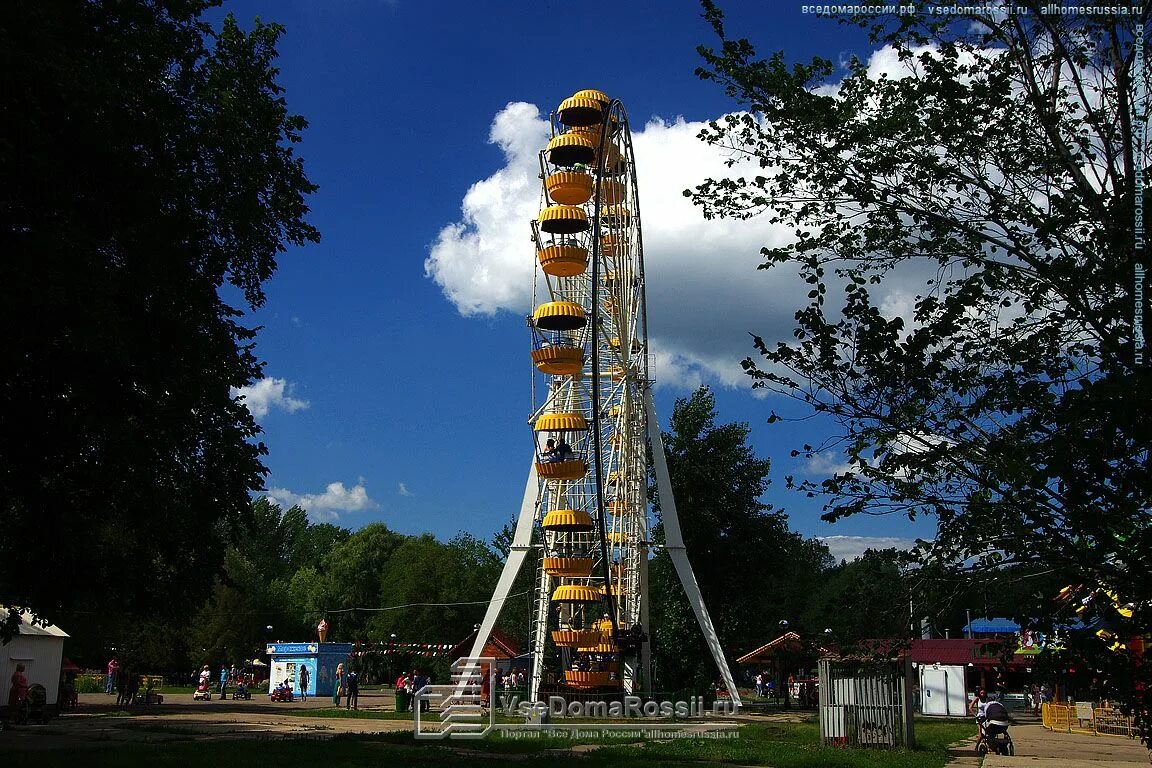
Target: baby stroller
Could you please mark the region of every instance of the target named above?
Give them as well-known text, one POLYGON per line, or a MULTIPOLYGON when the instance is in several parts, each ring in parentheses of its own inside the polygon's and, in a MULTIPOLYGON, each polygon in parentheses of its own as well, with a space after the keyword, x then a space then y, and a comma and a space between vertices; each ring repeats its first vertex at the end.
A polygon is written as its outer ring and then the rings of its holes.
POLYGON ((47 723, 48 717, 47 692, 43 685, 36 683, 28 688, 27 695, 17 702, 9 713, 12 724, 26 724, 32 722, 47 723))
POLYGON ((979 737, 976 746, 977 753, 983 755, 989 752, 1000 755, 1010 756, 1014 755, 1014 745, 1008 730, 1010 722, 1008 711, 1004 705, 995 699, 988 702, 981 717, 978 717, 979 737))
POLYGON ((193 700, 211 701, 212 697, 212 694, 207 681, 203 680, 202 679, 193 695, 193 700))

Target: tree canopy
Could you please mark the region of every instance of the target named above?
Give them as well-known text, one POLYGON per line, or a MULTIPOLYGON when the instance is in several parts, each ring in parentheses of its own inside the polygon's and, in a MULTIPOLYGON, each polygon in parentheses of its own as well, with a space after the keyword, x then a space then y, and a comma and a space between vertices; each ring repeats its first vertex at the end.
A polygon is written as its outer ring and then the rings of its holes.
MULTIPOLYGON (((759 59, 752 42, 727 36, 720 8, 705 0, 705 15, 721 39, 718 48, 702 47, 701 78, 717 83, 746 110, 710 124, 700 138, 732 152, 732 166, 753 169, 745 175, 707 181, 688 193, 708 216, 745 217, 762 214, 796 233, 787 246, 763 249, 764 268, 790 267, 810 286, 807 303, 797 309, 794 340, 754 339, 760 357, 743 363, 757 386, 801 402, 828 419, 834 439, 796 447, 798 453, 840 452, 850 468, 819 483, 796 484, 811 494, 827 494, 826 519, 864 513, 935 517, 937 536, 919 552, 922 561, 1023 578, 1052 573, 1117 595, 1137 611, 1122 633, 1139 634, 1149 629, 1152 469, 1149 465, 1152 381, 1142 346, 1144 238, 1144 128, 1148 119, 1149 70, 1136 56, 1137 24, 1148 23, 1149 2, 1127 15, 1051 15, 1029 0, 1027 14, 952 17, 914 14, 867 19, 872 38, 898 63, 892 72, 870 71, 868 63, 852 58, 842 75, 824 58, 789 65, 783 52, 759 59), (900 289, 915 297, 904 314, 883 304, 900 289)), ((1058 607, 1050 599, 1041 618, 1055 622, 1058 607)))
POLYGON ((274 61, 282 27, 257 21, 245 33, 230 15, 217 30, 201 18, 211 0, 171 0, 79 3, 15 0, 0 15, 0 65, 8 74, 0 111, 0 274, 3 287, 0 400, 0 595, 54 618, 73 610, 113 617, 129 612, 168 614, 201 598, 221 562, 223 534, 249 511, 249 494, 263 485, 261 430, 234 392, 262 376, 252 329, 242 322, 243 313, 264 303, 263 287, 284 248, 318 240, 304 199, 315 190, 293 149, 307 123, 287 109, 274 61))
MULTIPOLYGON (((826 547, 817 540, 807 539, 789 529, 786 517, 760 500, 768 487, 769 460, 758 458, 748 442, 749 427, 744 423, 718 424, 715 397, 707 388, 700 388, 689 397, 677 400, 664 440, 671 483, 685 543, 700 589, 730 661, 776 636, 779 620, 799 621, 808 597, 823 571, 833 565, 826 547)), ((659 685, 671 691, 711 683, 717 676, 694 616, 668 556, 661 551, 650 564, 653 640, 659 685)), ((654 506, 659 515, 660 501, 653 489, 654 506)), ((657 542, 664 540, 661 525, 655 532, 657 542)))

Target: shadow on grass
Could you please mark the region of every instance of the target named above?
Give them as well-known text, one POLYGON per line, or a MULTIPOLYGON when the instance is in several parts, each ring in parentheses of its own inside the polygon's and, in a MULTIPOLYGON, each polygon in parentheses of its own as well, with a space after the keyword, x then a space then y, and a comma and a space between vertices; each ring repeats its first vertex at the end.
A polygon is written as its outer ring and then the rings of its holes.
MULTIPOLYGON (((621 744, 620 739, 514 738, 494 734, 478 741, 416 741, 410 731, 368 735, 336 735, 324 740, 283 738, 212 740, 210 736, 190 743, 182 739, 190 734, 179 728, 179 743, 109 743, 85 750, 78 764, 78 754, 68 750, 36 750, 35 755, 24 754, 40 768, 66 768, 79 764, 96 768, 159 768, 214 763, 272 765, 281 768, 313 768, 330 765, 387 768, 403 766, 455 766, 479 760, 494 766, 506 763, 532 768, 579 766, 595 768, 611 766, 625 768, 691 766, 763 765, 778 768, 943 768, 951 757, 947 746, 971 735, 970 722, 917 722, 919 749, 889 751, 822 747, 816 724, 760 723, 741 726, 738 739, 693 738, 621 744), (573 752, 573 747, 590 743, 601 745, 590 751, 573 752)), ((19 742, 12 744, 19 753, 19 742)))

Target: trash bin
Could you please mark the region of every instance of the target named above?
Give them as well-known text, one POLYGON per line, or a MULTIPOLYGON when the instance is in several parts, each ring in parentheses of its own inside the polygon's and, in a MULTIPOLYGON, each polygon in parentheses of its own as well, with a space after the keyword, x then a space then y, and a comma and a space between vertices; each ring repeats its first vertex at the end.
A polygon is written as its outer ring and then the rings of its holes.
POLYGON ((408 707, 407 695, 403 688, 395 688, 395 712, 406 712, 408 707))

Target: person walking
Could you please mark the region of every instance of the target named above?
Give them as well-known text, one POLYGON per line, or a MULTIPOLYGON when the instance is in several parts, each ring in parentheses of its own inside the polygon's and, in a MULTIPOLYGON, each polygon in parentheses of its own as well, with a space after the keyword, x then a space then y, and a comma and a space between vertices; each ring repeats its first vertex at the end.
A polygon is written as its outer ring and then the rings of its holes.
POLYGON ((133 670, 126 675, 125 705, 130 706, 136 703, 138 692, 139 694, 141 676, 137 671, 133 670))
POLYGON ((416 690, 416 679, 417 672, 414 670, 406 674, 404 686, 407 710, 412 711, 415 703, 414 695, 416 690))
POLYGON ((307 701, 307 697, 310 681, 310 674, 308 666, 302 664, 299 669, 299 692, 301 701, 307 701))
POLYGON ((116 706, 127 706, 133 703, 129 696, 129 678, 131 673, 125 665, 118 669, 115 686, 117 694, 116 706))
POLYGON ((355 670, 350 670, 347 676, 346 685, 347 692, 346 705, 346 709, 354 709, 358 710, 358 675, 355 670))
POLYGON ((219 674, 219 693, 221 700, 226 700, 226 695, 227 687, 229 679, 229 669, 226 664, 222 664, 219 674))
MULTIPOLYGON (((428 683, 428 677, 421 671, 415 671, 412 686, 414 695, 418 694, 428 683)), ((420 712, 428 711, 428 701, 422 698, 419 702, 420 712)))

